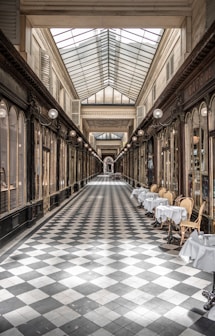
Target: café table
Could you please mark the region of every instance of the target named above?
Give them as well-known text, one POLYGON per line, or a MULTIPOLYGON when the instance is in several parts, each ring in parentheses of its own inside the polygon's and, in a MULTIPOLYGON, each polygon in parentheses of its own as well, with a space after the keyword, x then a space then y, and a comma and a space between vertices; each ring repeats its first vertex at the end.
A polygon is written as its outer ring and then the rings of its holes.
POLYGON ((187 219, 187 211, 184 207, 167 205, 158 205, 155 209, 155 217, 157 221, 161 223, 161 222, 168 221, 169 225, 169 230, 167 239, 168 243, 171 243, 173 239, 173 233, 172 235, 173 227, 179 225, 181 221, 187 219))
POLYGON ((193 266, 196 268, 209 273, 212 273, 212 290, 210 291, 203 290, 202 295, 207 299, 207 303, 203 305, 205 310, 210 310, 215 304, 215 234, 208 234, 198 235, 197 230, 194 230, 190 236, 186 241, 182 247, 179 253, 180 257, 187 262, 193 261, 193 266))
POLYGON ((154 209, 159 205, 168 205, 169 203, 168 199, 159 197, 155 198, 151 197, 144 199, 144 207, 147 211, 152 212, 153 212, 154 209))
POLYGON ((131 200, 133 197, 138 197, 138 195, 142 192, 146 192, 144 193, 149 192, 149 189, 142 187, 137 188, 133 189, 133 190, 130 196, 131 200))
MULTIPOLYGON (((154 217, 154 213, 155 209, 158 205, 168 205, 169 203, 168 199, 166 198, 159 197, 153 198, 155 197, 149 197, 144 200, 144 209, 147 211, 145 215, 149 216, 150 217, 154 217)), ((155 227, 159 226, 159 224, 156 219, 156 221, 152 224, 155 227)))
POLYGON ((149 192, 143 191, 145 192, 141 192, 138 196, 138 201, 140 204, 144 203, 145 199, 148 198, 154 198, 154 199, 158 197, 160 195, 157 193, 153 192, 149 192))

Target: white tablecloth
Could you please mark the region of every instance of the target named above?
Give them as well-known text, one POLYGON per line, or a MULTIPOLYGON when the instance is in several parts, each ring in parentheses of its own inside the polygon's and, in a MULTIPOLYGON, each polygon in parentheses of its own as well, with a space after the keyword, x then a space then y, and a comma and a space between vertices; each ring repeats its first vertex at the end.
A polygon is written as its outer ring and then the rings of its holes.
POLYGON ((156 199, 152 198, 146 198, 144 201, 144 207, 147 211, 152 212, 153 212, 153 209, 157 207, 157 206, 162 204, 163 205, 167 205, 169 204, 168 199, 159 197, 155 198, 156 199))
POLYGON ((132 199, 134 196, 138 198, 138 195, 142 192, 148 192, 149 190, 149 189, 141 187, 139 188, 137 188, 133 189, 132 194, 131 192, 130 198, 132 199))
POLYGON ((159 205, 156 207, 155 216, 158 222, 163 222, 167 220, 167 219, 171 219, 176 225, 180 224, 181 221, 187 219, 187 212, 185 208, 183 207, 177 206, 159 205))
MULTIPOLYGON (((211 239, 206 234, 204 238, 204 235, 198 236, 197 231, 194 231, 191 235, 189 239, 185 242, 179 254, 179 256, 186 260, 186 261, 193 260, 194 260, 193 265, 195 267, 203 271, 208 272, 215 272, 215 245, 213 246, 207 246, 207 240, 205 240, 206 237, 209 241, 211 239)), ((214 245, 215 243, 215 235, 211 235, 213 239, 214 245)))
POLYGON ((144 203, 144 202, 146 198, 156 198, 160 195, 158 193, 150 192, 141 192, 138 197, 138 202, 140 203, 144 203))

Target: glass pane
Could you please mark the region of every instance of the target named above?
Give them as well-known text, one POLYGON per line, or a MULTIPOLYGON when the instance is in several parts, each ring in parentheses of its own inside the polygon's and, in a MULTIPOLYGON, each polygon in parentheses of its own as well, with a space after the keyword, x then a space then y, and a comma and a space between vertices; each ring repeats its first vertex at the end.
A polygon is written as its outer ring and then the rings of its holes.
POLYGON ((25 162, 25 121, 23 113, 20 113, 18 123, 18 204, 19 206, 24 205, 26 199, 25 190, 25 182, 26 178, 25 167, 26 167, 25 162))
POLYGON ((56 162, 57 152, 57 142, 56 135, 53 133, 51 133, 50 151, 50 194, 53 194, 57 189, 57 181, 56 170, 57 166, 56 162))
POLYGON ((9 183, 10 189, 9 187, 10 203, 10 209, 14 209, 16 206, 17 201, 16 197, 17 183, 17 116, 16 111, 12 108, 9 113, 9 167, 10 165, 9 172, 10 170, 9 177, 9 183))
POLYGON ((42 197, 42 192, 41 188, 42 184, 42 173, 41 175, 42 167, 42 160, 41 162, 42 153, 41 149, 42 149, 41 129, 40 125, 37 122, 36 121, 35 124, 35 135, 34 133, 35 141, 35 199, 37 200, 42 197))
MULTIPOLYGON (((146 76, 164 31, 163 29, 51 29, 52 35, 62 57, 81 100, 84 100, 95 94, 109 85, 123 95, 127 97, 127 103, 134 104, 138 96, 144 80, 146 76), (92 73, 100 84, 89 91, 91 85, 92 73), (130 88, 128 88, 127 82, 131 83, 130 88)), ((99 98, 98 104, 106 101, 101 102, 99 98)), ((126 101, 124 97, 122 101, 126 101)))
MULTIPOLYGON (((8 116, 7 114, 5 118, 0 118, 0 206, 0 214, 5 212, 8 211, 8 193, 9 195, 8 185, 9 181, 8 180, 9 173, 8 166, 7 161, 8 163, 8 116)), ((6 111, 7 110, 6 106, 2 101, 0 106, 4 106, 6 111)))
POLYGON ((201 153, 201 137, 200 120, 199 111, 195 110, 193 114, 193 136, 192 140, 193 144, 193 157, 192 162, 193 166, 192 167, 193 180, 192 189, 192 196, 194 199, 194 204, 197 209, 200 205, 200 181, 201 159, 200 161, 201 153))

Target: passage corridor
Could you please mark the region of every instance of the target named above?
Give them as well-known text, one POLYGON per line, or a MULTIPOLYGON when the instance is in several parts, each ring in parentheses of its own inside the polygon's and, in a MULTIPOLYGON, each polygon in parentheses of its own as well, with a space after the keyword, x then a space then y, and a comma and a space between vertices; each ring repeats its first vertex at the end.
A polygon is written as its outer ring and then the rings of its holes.
POLYGON ((207 312, 202 308, 206 300, 202 295, 202 289, 211 289, 211 275, 200 271, 178 258, 179 246, 165 244, 166 231, 153 227, 152 220, 144 217, 144 209, 138 209, 136 201, 130 198, 131 187, 123 181, 112 181, 108 176, 102 175, 94 179, 75 197, 53 216, 22 239, 5 254, 1 255, 0 274, 0 334, 6 336, 34 335, 59 336, 67 335, 78 336, 141 336, 153 336, 157 335, 168 336, 184 336, 215 335, 215 322, 207 318, 207 312))

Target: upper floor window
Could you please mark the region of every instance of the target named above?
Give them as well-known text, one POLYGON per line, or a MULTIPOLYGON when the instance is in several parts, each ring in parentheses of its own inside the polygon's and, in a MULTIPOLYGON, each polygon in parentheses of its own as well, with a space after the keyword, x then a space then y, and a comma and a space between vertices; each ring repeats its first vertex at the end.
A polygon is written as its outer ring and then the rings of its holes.
POLYGON ((174 54, 172 54, 169 58, 166 65, 166 80, 168 81, 172 78, 174 71, 174 54))

